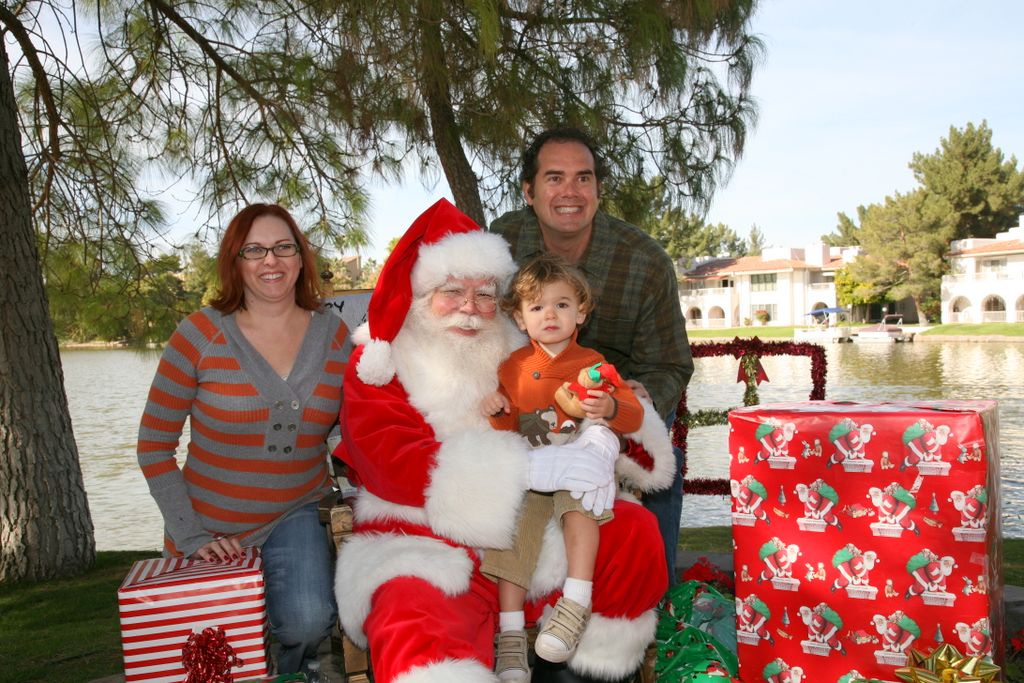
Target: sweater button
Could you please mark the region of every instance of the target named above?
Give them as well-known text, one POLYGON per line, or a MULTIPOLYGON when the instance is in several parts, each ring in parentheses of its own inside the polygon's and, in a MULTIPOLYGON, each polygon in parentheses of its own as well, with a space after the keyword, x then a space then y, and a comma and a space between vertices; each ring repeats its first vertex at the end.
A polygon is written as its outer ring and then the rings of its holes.
POLYGON ((283 448, 283 452, 287 454, 292 452, 292 447, 289 446, 286 446, 283 448))
POLYGON ((532 373, 532 377, 535 379, 540 379, 541 375, 542 374, 538 371, 536 371, 532 373))
POLYGON ((282 424, 278 423, 277 423, 273 425, 273 430, 278 431, 280 431, 282 428, 282 424))
POLYGON ((277 448, 275 445, 270 445, 267 450, 272 453, 275 452, 276 452, 277 448))
POLYGON ((298 410, 300 405, 299 401, 295 400, 294 399, 291 403, 291 408, 294 410, 298 410))

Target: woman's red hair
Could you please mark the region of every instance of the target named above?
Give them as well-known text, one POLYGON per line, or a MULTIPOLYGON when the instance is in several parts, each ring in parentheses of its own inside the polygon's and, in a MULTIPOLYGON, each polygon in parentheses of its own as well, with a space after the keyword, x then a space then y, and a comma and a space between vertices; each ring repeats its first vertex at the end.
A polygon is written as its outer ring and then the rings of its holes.
POLYGON ((287 224, 299 248, 302 265, 296 285, 295 301, 297 305, 306 310, 316 310, 320 308, 321 282, 317 274, 316 258, 308 241, 288 211, 279 205, 258 203, 243 208, 230 222, 222 238, 217 259, 217 270, 219 282, 218 295, 209 304, 226 315, 245 307, 243 282, 238 267, 239 252, 243 246, 254 221, 259 217, 268 215, 278 217, 287 224))

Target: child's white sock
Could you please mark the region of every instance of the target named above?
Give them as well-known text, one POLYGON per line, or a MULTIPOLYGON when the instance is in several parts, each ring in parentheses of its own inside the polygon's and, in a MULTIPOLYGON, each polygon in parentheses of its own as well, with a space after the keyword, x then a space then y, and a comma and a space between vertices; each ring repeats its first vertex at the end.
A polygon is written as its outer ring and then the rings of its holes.
POLYGON ((521 631, 525 629, 525 615, 523 610, 517 611, 499 612, 499 628, 501 632, 514 631, 521 631))
POLYGON ((563 596, 585 607, 590 607, 592 600, 593 582, 569 577, 565 581, 563 588, 563 596))

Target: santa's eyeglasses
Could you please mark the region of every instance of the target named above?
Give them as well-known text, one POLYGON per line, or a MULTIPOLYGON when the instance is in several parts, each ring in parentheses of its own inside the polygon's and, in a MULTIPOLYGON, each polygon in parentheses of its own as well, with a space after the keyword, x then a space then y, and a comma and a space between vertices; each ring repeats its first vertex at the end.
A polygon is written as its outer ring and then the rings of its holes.
POLYGON ((438 291, 438 293, 444 300, 447 304, 453 308, 462 308, 471 300, 474 304, 475 308, 482 313, 488 313, 496 310, 497 304, 497 298, 492 292, 480 292, 473 289, 468 290, 459 288, 449 289, 445 288, 438 291))

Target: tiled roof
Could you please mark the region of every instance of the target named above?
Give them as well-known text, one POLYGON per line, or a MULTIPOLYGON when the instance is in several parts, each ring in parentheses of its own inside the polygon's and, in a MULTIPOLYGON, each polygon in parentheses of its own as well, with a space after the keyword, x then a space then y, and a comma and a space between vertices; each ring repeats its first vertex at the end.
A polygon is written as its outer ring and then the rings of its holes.
MULTIPOLYGON (((689 278, 701 278, 715 276, 726 276, 739 273, 768 272, 815 268, 819 267, 800 260, 786 259, 764 260, 759 256, 745 256, 743 257, 718 259, 704 263, 686 272, 685 276, 689 278)), ((833 269, 841 267, 844 263, 841 258, 834 258, 819 268, 826 269, 833 269)))
POLYGON ((1008 252, 1019 252, 1024 251, 1024 242, 1016 238, 1011 240, 999 240, 980 245, 969 249, 953 252, 953 256, 960 256, 980 254, 1008 252))

